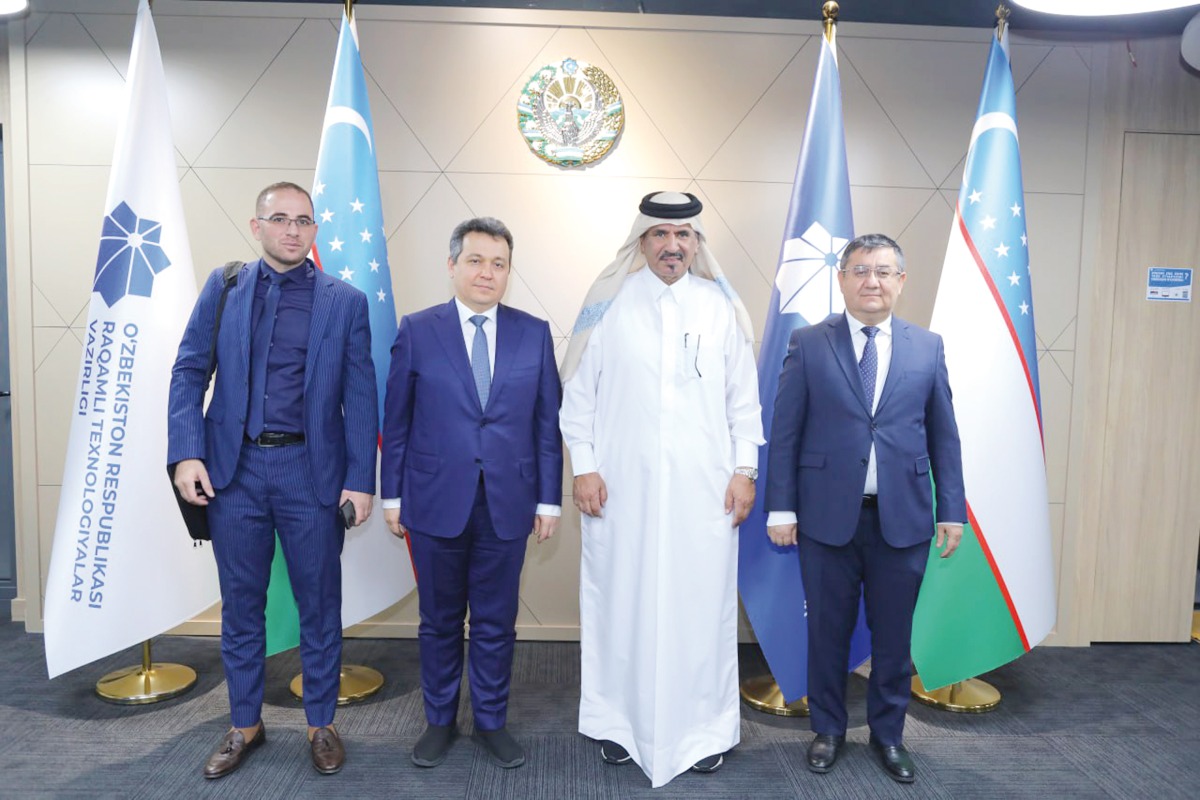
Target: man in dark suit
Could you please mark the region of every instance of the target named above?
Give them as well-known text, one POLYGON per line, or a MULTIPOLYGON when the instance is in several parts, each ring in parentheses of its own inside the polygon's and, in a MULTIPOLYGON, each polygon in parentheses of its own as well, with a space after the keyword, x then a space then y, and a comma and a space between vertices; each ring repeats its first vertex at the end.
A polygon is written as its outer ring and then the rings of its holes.
POLYGON ((891 315, 906 278, 902 250, 892 239, 877 233, 853 239, 843 250, 838 277, 847 312, 794 332, 781 374, 770 443, 766 497, 769 537, 779 546, 797 544, 807 600, 808 640, 808 699, 815 738, 806 753, 810 770, 823 773, 832 767, 844 742, 847 720, 845 698, 850 642, 862 593, 871 634, 872 658, 867 700, 870 743, 888 774, 897 781, 912 782, 916 768, 901 741, 911 681, 910 645, 913 610, 935 531, 942 558, 951 556, 959 543, 966 514, 959 442, 941 337, 891 315), (931 472, 936 484, 936 527, 930 484, 931 472))
POLYGON ((261 719, 265 654, 264 608, 277 531, 299 610, 305 705, 313 766, 324 775, 339 771, 345 759, 344 747, 332 724, 338 695, 342 645, 340 553, 345 535, 339 507, 350 502, 357 525, 369 516, 375 488, 378 399, 371 357, 367 299, 361 292, 317 269, 308 257, 317 231, 310 194, 293 183, 276 183, 261 191, 249 229, 262 246, 262 258, 243 266, 226 299, 216 347, 216 381, 207 413, 203 410, 214 324, 224 284, 222 268, 214 270, 203 288, 182 339, 173 372, 169 399, 168 462, 174 465, 174 482, 187 502, 207 507, 222 596, 222 652, 234 724, 204 767, 205 778, 219 778, 233 771, 266 738, 261 719))
POLYGON ((381 474, 384 514, 393 534, 409 537, 418 584, 421 677, 428 727, 412 751, 413 762, 429 768, 443 762, 456 734, 456 717, 463 664, 463 629, 468 606, 471 620, 468 675, 477 741, 502 768, 524 764, 524 750, 505 729, 520 575, 530 532, 542 542, 554 534, 561 511, 562 447, 558 432, 560 389, 548 323, 501 304, 511 269, 512 237, 505 225, 494 218, 475 218, 459 224, 451 236, 448 267, 456 295, 450 302, 403 317, 393 347, 384 408, 381 474))

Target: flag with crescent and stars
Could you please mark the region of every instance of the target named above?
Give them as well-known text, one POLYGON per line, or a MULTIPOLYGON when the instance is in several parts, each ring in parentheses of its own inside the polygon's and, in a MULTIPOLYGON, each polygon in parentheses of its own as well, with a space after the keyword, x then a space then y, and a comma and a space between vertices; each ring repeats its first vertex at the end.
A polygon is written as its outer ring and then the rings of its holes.
POLYGON ((166 475, 168 398, 172 367, 183 332, 198 293, 183 210, 164 71, 153 18, 147 0, 141 0, 137 13, 122 104, 113 108, 118 127, 85 326, 66 335, 81 340, 81 366, 70 415, 68 439, 44 601, 46 663, 50 678, 154 637, 202 612, 220 598, 212 548, 192 546, 166 475))
MULTIPOLYGON (((318 228, 312 256, 318 267, 365 292, 369 301, 372 347, 381 415, 391 347, 398 327, 387 250, 375 142, 365 75, 361 61, 355 21, 343 15, 318 156, 312 196, 318 228)), ((367 522, 347 532, 343 555, 343 626, 356 624, 404 598, 416 585, 406 541, 393 537, 387 529, 378 500, 367 522)), ((268 603, 269 630, 278 629, 271 621, 272 603, 278 594, 290 600, 290 589, 274 580, 268 603)), ((267 650, 274 653, 298 643, 298 638, 284 646, 271 642, 267 650)))
MULTIPOLYGON (((837 58, 833 44, 822 35, 819 60, 763 339, 758 361, 758 377, 765 435, 769 442, 779 377, 792 331, 844 311, 844 301, 835 275, 842 250, 854 236, 837 58)), ((739 528, 739 593, 772 675, 789 703, 807 694, 807 632, 804 591, 796 547, 776 547, 766 535, 765 491, 758 493, 753 511, 739 528)), ((862 610, 852 639, 850 669, 858 666, 869 656, 869 639, 862 610)), ((759 484, 765 486, 768 448, 762 447, 759 459, 759 484)))
POLYGON ((930 328, 942 335, 961 441, 968 516, 962 542, 952 558, 942 559, 932 552, 913 619, 912 657, 926 689, 933 689, 982 674, 1027 652, 1048 634, 1055 623, 1056 607, 1029 252, 1016 116, 1016 99, 1006 35, 993 38, 930 328))

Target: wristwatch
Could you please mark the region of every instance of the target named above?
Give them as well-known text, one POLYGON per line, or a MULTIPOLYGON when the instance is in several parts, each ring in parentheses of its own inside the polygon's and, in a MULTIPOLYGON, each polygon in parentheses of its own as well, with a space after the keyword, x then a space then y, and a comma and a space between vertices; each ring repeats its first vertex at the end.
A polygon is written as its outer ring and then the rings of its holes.
POLYGON ((734 469, 734 474, 743 476, 753 483, 755 482, 758 476, 758 469, 754 467, 738 467, 734 469))

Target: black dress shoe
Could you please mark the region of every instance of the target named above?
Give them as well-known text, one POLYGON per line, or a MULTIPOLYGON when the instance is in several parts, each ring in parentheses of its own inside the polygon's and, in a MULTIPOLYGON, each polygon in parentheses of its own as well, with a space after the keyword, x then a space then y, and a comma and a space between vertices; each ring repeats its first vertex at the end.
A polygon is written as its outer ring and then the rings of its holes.
POLYGON ((616 765, 622 765, 630 762, 632 758, 627 749, 615 742, 610 740, 601 740, 601 752, 602 760, 609 764, 616 765))
POLYGON ((452 724, 442 726, 429 724, 423 734, 414 747, 411 756, 413 763, 421 767, 435 767, 443 762, 457 734, 456 724, 452 724))
POLYGON ((240 730, 232 729, 227 732, 204 766, 203 772, 205 779, 217 779, 229 774, 238 768, 248 755, 266 741, 265 726, 260 723, 258 730, 248 743, 240 730))
POLYGON ((507 769, 519 767, 525 763, 525 757, 523 749, 507 731, 504 727, 493 731, 476 731, 474 739, 483 746, 485 750, 500 767, 507 769))
POLYGON ((910 783, 915 780, 915 765, 911 756, 902 745, 884 745, 873 737, 869 740, 871 748, 878 756, 881 764, 890 777, 899 782, 910 783))
POLYGON ((310 743, 311 759, 314 767, 320 774, 327 775, 335 774, 341 770, 344 764, 346 755, 344 746, 335 729, 330 726, 318 728, 314 733, 310 743))
POLYGON ((845 741, 844 735, 817 734, 809 746, 807 752, 807 763, 809 770, 818 773, 828 772, 834 764, 845 741))

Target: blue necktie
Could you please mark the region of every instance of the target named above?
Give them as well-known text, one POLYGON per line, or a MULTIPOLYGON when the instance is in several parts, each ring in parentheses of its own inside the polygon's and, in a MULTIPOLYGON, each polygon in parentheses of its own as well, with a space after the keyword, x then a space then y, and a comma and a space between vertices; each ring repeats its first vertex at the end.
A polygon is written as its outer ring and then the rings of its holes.
POLYGON ((487 337, 483 330, 483 324, 487 321, 487 317, 482 315, 474 315, 468 320, 476 326, 476 330, 473 341, 471 359, 472 371, 481 407, 486 408, 490 393, 491 375, 487 337))
POLYGON ((859 369, 868 406, 873 411, 878 362, 878 358, 875 337, 879 330, 876 326, 864 326, 861 331, 868 337, 859 364, 859 369))
POLYGON ((251 347, 251 372, 250 399, 246 432, 253 439, 261 435, 265 426, 265 406, 269 355, 281 292, 280 282, 284 276, 265 266, 269 284, 259 318, 253 329, 251 347))

